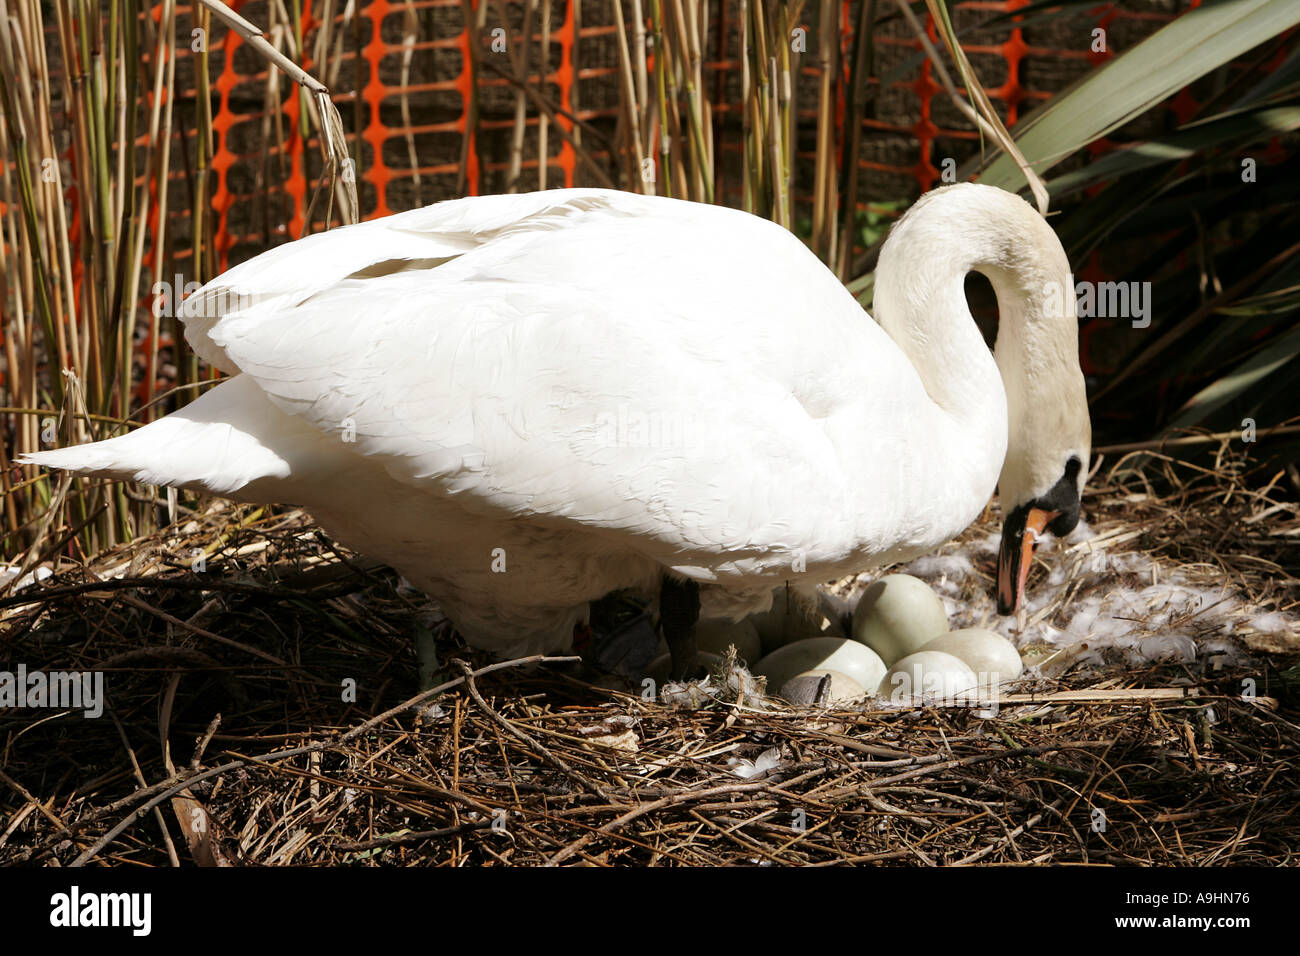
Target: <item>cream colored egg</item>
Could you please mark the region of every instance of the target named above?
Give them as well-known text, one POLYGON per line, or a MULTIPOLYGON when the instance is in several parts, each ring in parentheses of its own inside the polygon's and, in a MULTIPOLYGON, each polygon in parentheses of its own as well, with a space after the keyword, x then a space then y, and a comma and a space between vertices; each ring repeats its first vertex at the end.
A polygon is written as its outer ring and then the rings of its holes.
POLYGON ((827 636, 840 636, 818 608, 816 598, 801 594, 795 589, 782 586, 774 589, 772 605, 769 610, 750 615, 748 619, 755 627, 761 639, 763 653, 769 653, 794 641, 827 636))
POLYGON ((793 704, 804 706, 810 706, 816 703, 816 696, 824 678, 830 677, 830 685, 823 704, 864 698, 868 693, 856 680, 838 671, 830 669, 819 669, 805 672, 789 680, 781 687, 779 696, 793 704))
POLYGON ((874 651, 862 644, 847 638, 820 637, 793 642, 765 656, 752 667, 752 674, 766 678, 769 691, 780 689, 791 679, 812 670, 824 671, 831 670, 837 671, 852 679, 865 688, 875 688, 888 668, 874 651))
POLYGON ((761 639, 755 626, 749 619, 733 622, 722 619, 707 619, 697 622, 695 634, 698 650, 724 656, 728 646, 735 645, 738 658, 746 662, 753 662, 762 657, 761 639))
POLYGON ((924 644, 949 630, 943 602, 922 580, 903 574, 891 574, 881 578, 870 585, 856 606, 853 617, 853 637, 875 650, 889 666, 921 648, 924 644))
POLYGON ((895 701, 920 698, 936 703, 951 704, 968 703, 978 694, 976 673, 964 662, 951 654, 935 651, 921 651, 906 656, 893 665, 878 686, 876 696, 895 701))
MULTIPOLYGON (((671 665, 671 654, 665 653, 654 659, 646 668, 643 676, 654 680, 658 686, 668 682, 671 665)), ((711 672, 722 664, 722 657, 717 654, 705 651, 699 651, 697 658, 698 665, 702 670, 711 672)))
POLYGON ((989 630, 977 628, 970 628, 951 631, 926 643, 921 650, 942 652, 955 656, 967 664, 976 675, 981 691, 992 691, 1019 677, 1023 670, 1023 664, 1019 652, 1007 639, 989 630))

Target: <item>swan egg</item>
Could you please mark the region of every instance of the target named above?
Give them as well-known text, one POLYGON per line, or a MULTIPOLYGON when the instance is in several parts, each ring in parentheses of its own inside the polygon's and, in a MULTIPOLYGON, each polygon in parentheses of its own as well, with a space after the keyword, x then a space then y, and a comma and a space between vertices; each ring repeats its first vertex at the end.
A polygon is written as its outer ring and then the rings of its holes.
POLYGON ((893 665, 878 686, 877 696, 895 701, 921 697, 927 701, 949 703, 966 703, 976 694, 977 679, 974 671, 962 660, 950 654, 937 651, 920 651, 906 656, 893 665))
POLYGON ((876 651, 887 664, 891 665, 921 648, 925 644, 948 630, 947 615, 942 601, 925 582, 905 574, 891 574, 874 581, 863 594, 854 611, 853 620, 853 637, 876 651))
POLYGON ((752 667, 752 674, 767 678, 767 687, 771 690, 783 688, 787 681, 811 671, 837 671, 855 681, 863 688, 875 688, 888 669, 876 653, 861 643, 846 638, 830 637, 819 637, 793 642, 765 656, 752 667))
POLYGON ((779 696, 793 704, 804 706, 811 706, 815 704, 818 691, 824 678, 830 677, 829 691, 822 703, 827 704, 838 701, 857 699, 867 696, 867 691, 854 679, 838 671, 824 668, 805 672, 789 680, 781 687, 779 696))
POLYGON ((1023 662, 1017 649, 1004 637, 986 629, 970 628, 951 631, 926 643, 921 650, 943 652, 954 656, 965 662, 976 675, 981 691, 995 691, 1002 685, 1019 677, 1023 670, 1023 662))

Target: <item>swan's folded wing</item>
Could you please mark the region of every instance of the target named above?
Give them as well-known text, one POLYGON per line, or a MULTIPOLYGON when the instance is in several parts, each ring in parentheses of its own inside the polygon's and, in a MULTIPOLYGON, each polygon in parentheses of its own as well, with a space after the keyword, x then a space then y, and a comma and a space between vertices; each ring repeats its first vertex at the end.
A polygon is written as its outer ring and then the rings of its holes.
POLYGON ((569 189, 525 194, 475 197, 450 201, 312 235, 265 252, 224 272, 183 301, 186 340, 203 360, 233 375, 239 369, 212 339, 222 320, 230 315, 265 316, 292 307, 350 277, 369 278, 409 269, 428 269, 487 244, 516 229, 553 230, 574 217, 596 215, 625 216, 644 212, 645 196, 600 189, 569 189))

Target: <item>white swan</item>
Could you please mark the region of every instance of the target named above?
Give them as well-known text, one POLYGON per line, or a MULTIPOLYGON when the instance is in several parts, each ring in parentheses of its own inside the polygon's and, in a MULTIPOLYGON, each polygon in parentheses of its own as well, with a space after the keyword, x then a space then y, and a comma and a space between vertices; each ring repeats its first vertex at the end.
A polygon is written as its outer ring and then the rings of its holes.
POLYGON ((181 410, 119 438, 25 456, 23 461, 90 474, 208 491, 244 501, 299 503, 344 544, 391 564, 438 601, 469 643, 506 655, 564 651, 591 601, 623 587, 660 594, 661 615, 679 675, 694 661, 692 629, 698 613, 734 617, 768 606, 774 584, 815 582, 919 556, 958 534, 979 515, 999 482, 1006 518, 998 588, 1004 613, 1018 605, 1037 534, 1067 532, 1076 521, 1091 441, 1068 264, 1051 227, 1020 198, 994 188, 964 183, 928 193, 896 225, 879 258, 875 297, 878 325, 797 237, 770 222, 726 208, 595 188, 461 199, 303 238, 233 268, 187 300, 187 338, 199 356, 233 376, 181 410), (987 275, 997 294, 1001 317, 994 360, 966 306, 962 278, 972 269, 987 275))

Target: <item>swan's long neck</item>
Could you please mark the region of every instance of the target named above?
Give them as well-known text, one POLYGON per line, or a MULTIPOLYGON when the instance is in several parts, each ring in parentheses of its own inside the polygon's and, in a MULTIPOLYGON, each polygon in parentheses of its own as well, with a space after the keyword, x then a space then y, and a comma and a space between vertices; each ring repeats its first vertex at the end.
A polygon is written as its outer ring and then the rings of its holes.
POLYGON ((1052 427, 1043 410, 1060 407, 1063 391, 1081 390, 1074 298, 1067 259, 1054 232, 1034 209, 1014 194, 989 187, 965 184, 938 190, 923 197, 895 227, 880 256, 876 277, 875 318, 911 360, 932 402, 958 425, 956 433, 973 437, 999 470, 1007 462, 1003 477, 1019 489, 1021 477, 1009 475, 1013 468, 1032 468, 1034 441, 1052 427), (988 277, 1000 306, 996 358, 990 353, 966 303, 963 282, 971 270, 988 277))

